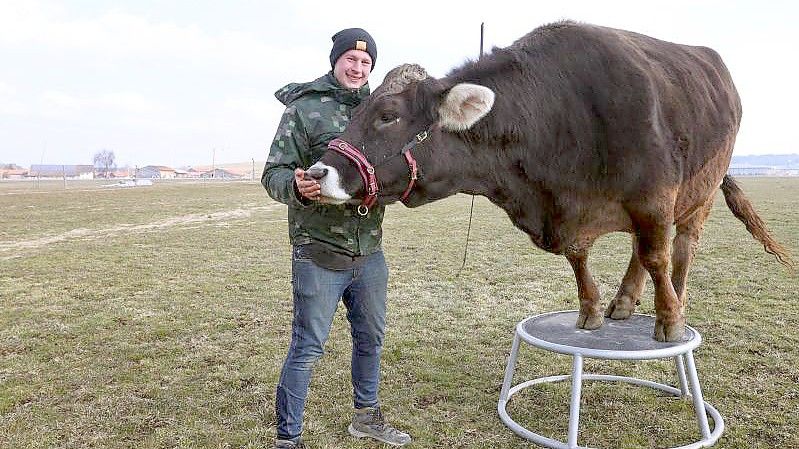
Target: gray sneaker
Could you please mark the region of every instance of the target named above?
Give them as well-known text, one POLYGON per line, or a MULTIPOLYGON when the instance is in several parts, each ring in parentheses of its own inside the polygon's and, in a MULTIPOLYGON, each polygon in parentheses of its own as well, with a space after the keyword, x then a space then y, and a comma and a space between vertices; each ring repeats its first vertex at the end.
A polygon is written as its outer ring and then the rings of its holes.
POLYGON ((357 438, 368 437, 375 439, 387 444, 395 446, 403 446, 411 441, 411 437, 407 434, 396 429, 385 422, 379 407, 369 407, 371 408, 356 409, 351 423, 348 428, 349 433, 357 438))
POLYGON ((301 438, 297 438, 296 440, 291 440, 275 439, 275 449, 307 449, 303 442, 301 438))

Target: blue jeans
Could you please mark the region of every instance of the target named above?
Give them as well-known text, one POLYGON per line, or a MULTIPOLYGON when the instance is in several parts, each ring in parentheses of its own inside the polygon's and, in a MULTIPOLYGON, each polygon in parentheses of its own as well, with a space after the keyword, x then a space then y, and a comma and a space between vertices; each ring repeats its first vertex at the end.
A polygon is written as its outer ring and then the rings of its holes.
POLYGON ((348 270, 329 270, 321 267, 302 255, 295 246, 292 259, 293 315, 291 343, 281 373, 276 393, 277 438, 282 439, 295 439, 302 433, 302 419, 313 366, 323 353, 323 347, 328 337, 338 303, 341 298, 347 308, 353 343, 351 369, 355 408, 374 407, 378 402, 378 391, 380 360, 385 324, 388 271, 382 250, 367 256, 362 265, 348 270))

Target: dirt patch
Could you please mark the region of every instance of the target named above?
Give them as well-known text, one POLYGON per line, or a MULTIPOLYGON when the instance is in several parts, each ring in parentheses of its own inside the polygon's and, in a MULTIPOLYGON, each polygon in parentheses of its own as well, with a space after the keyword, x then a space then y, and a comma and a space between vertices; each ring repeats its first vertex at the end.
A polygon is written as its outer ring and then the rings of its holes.
MULTIPOLYGON (((56 243, 77 239, 86 239, 91 240, 112 237, 122 234, 141 233, 155 231, 173 227, 200 223, 217 222, 248 218, 255 212, 275 210, 283 205, 275 203, 271 205, 236 209, 205 214, 191 214, 173 217, 145 224, 121 224, 113 227, 96 229, 78 228, 59 234, 29 240, 0 242, 0 254, 22 250, 36 249, 56 243)), ((7 254, 0 257, 4 260, 23 256, 25 254, 7 254)))

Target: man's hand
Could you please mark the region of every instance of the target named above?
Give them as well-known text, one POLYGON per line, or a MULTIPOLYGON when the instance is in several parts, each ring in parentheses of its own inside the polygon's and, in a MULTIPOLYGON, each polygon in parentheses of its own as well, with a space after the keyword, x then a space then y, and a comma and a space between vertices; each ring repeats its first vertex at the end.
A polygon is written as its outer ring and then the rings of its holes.
POLYGON ((298 191, 303 197, 313 201, 318 201, 321 196, 321 187, 317 181, 307 176, 304 170, 298 167, 294 172, 294 179, 298 191))

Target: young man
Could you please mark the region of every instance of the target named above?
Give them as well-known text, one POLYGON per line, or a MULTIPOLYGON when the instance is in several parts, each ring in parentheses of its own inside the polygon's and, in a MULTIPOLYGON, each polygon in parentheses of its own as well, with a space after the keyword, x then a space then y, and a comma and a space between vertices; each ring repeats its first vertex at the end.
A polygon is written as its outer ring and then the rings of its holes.
POLYGON ((327 205, 319 203, 320 187, 317 181, 305 179, 305 170, 322 156, 329 142, 343 132, 350 118, 351 110, 369 94, 368 78, 377 56, 376 46, 370 34, 358 27, 335 33, 330 54, 331 72, 309 83, 292 83, 279 90, 275 95, 286 107, 260 181, 272 198, 288 205, 289 236, 293 246, 292 277, 294 315, 291 342, 281 373, 276 394, 277 437, 276 448, 288 449, 304 447, 301 438, 303 414, 313 365, 322 354, 339 300, 343 300, 351 327, 353 344, 351 369, 355 408, 349 432, 356 437, 370 437, 397 446, 408 444, 410 437, 387 424, 382 417, 378 400, 379 366, 384 333, 388 271, 381 248, 383 207, 373 207, 364 218, 350 205, 327 205))

